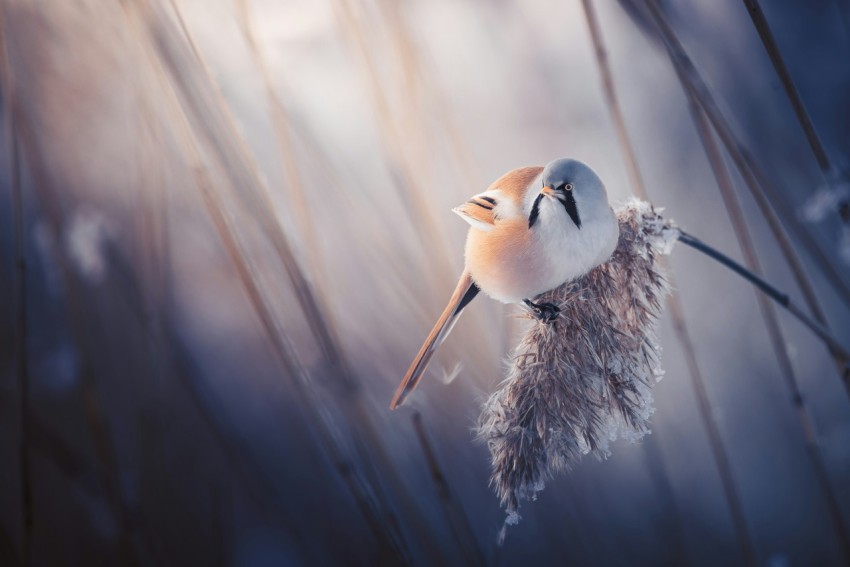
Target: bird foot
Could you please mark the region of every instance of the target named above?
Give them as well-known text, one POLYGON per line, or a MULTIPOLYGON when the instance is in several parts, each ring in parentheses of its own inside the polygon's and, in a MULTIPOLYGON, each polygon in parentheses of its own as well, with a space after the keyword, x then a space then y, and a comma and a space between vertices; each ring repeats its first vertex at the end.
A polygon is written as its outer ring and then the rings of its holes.
POLYGON ((554 304, 549 302, 536 304, 527 299, 522 301, 528 306, 535 317, 542 322, 552 322, 556 320, 560 313, 560 309, 554 304))

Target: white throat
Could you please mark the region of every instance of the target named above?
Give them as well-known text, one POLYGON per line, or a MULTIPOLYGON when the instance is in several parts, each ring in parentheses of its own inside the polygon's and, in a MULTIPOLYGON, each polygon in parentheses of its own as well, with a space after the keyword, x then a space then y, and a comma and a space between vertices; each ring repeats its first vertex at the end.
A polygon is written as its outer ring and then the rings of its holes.
POLYGON ((602 206, 580 207, 579 212, 581 223, 581 229, 577 226, 567 213, 562 203, 553 198, 545 197, 540 204, 539 218, 533 228, 540 252, 544 257, 547 268, 541 278, 538 294, 547 291, 584 274, 608 259, 616 247, 619 231, 616 217, 606 202, 602 206))

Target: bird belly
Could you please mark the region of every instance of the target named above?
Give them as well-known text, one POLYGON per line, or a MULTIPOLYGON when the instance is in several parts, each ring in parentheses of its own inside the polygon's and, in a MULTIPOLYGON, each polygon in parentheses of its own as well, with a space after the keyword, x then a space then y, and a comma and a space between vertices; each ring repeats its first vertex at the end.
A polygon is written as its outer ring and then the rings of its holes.
POLYGON ((472 269, 471 274, 473 279, 482 291, 492 298, 503 303, 514 303, 519 302, 526 298, 530 298, 540 293, 541 281, 546 274, 541 270, 528 266, 528 262, 516 262, 518 269, 511 269, 511 263, 507 262, 495 269, 472 269))
POLYGON ((480 289, 490 297, 504 303, 513 303, 528 299, 555 288, 584 274, 608 259, 615 249, 619 232, 617 222, 611 212, 611 218, 602 222, 585 225, 581 230, 561 227, 554 231, 533 233, 527 229, 523 232, 493 231, 485 232, 474 229, 470 230, 466 248, 466 268, 480 289))
POLYGON ((516 228, 506 226, 499 230, 485 232, 475 229, 469 231, 466 246, 466 268, 479 288, 490 297, 504 303, 514 303, 530 296, 539 285, 546 272, 546 261, 541 249, 520 222, 516 228))

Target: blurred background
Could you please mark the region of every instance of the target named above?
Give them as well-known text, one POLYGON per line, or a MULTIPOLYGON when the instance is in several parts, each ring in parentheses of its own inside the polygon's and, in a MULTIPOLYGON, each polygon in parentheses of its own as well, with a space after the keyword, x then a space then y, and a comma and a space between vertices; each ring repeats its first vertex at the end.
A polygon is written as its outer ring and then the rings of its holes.
POLYGON ((850 217, 846 176, 850 146, 850 2, 839 0, 746 2, 571 0, 565 2, 378 0, 3 0, 2 5, 2 137, 0 204, 0 565, 208 565, 439 564, 538 565, 700 564, 821 565, 850 563, 850 388, 840 360, 795 319, 762 302, 748 282, 690 249, 678 246, 669 261, 676 291, 659 330, 666 376, 656 387, 652 434, 635 444, 617 442, 607 461, 588 460, 551 482, 497 547, 504 514, 489 486, 489 453, 473 434, 481 403, 503 378, 506 359, 524 324, 515 310, 485 298, 472 304, 406 407, 389 412, 390 395, 456 285, 467 226, 449 211, 509 169, 569 156, 584 160, 600 174, 614 203, 644 195, 682 227, 757 270, 850 345, 850 217))

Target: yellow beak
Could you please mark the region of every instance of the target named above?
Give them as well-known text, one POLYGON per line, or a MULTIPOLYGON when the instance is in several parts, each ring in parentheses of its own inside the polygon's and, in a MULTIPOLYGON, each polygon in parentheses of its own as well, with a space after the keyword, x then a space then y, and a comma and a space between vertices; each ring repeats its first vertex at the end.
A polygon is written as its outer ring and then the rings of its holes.
POLYGON ((560 192, 554 189, 553 187, 549 186, 544 186, 541 192, 543 194, 548 197, 557 198, 560 192))

